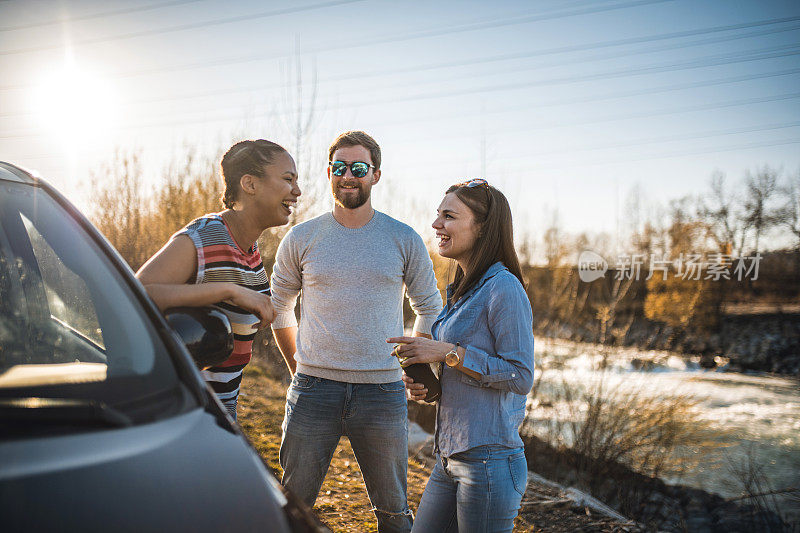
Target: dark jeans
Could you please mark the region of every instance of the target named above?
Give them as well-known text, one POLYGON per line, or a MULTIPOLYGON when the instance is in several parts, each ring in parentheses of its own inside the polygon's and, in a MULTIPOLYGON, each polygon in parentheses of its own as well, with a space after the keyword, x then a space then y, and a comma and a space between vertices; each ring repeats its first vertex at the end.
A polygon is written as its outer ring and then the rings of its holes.
POLYGON ((405 388, 402 381, 380 384, 352 384, 297 373, 287 392, 286 410, 280 454, 280 463, 284 471, 282 483, 309 506, 313 506, 341 436, 348 436, 365 481, 367 492, 377 519, 379 532, 409 532, 412 524, 412 514, 407 504, 408 424, 405 388))

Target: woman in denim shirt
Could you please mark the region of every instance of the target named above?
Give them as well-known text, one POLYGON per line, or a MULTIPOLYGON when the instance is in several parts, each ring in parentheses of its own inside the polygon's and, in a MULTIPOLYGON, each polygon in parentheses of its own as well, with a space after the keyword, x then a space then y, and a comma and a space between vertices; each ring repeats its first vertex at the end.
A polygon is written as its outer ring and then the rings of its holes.
MULTIPOLYGON (((527 465, 519 429, 525 414, 526 397, 532 386, 534 365, 533 352, 532 308, 523 286, 521 271, 514 247, 511 212, 505 195, 482 180, 472 180, 448 188, 433 226, 439 238, 439 254, 457 262, 454 280, 447 288, 447 302, 432 329, 433 339, 414 337, 396 337, 386 342, 401 343, 395 351, 404 366, 417 363, 442 363, 440 375, 442 394, 437 406, 435 445, 437 461, 424 492, 413 528, 414 532, 457 532, 511 531, 527 484, 527 465)), ((423 399, 427 390, 404 375, 411 399, 423 399)))

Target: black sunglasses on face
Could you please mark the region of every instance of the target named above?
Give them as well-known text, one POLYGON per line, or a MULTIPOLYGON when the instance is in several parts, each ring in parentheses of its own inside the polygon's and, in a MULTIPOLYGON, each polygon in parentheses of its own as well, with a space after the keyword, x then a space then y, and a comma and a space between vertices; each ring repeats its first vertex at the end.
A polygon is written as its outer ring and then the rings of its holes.
MULTIPOLYGON (((362 161, 357 161, 349 164, 349 167, 353 176, 357 178, 362 178, 366 176, 370 168, 374 169, 374 166, 362 161)), ((328 163, 331 168, 331 173, 338 177, 344 176, 348 167, 346 162, 337 160, 328 163)))

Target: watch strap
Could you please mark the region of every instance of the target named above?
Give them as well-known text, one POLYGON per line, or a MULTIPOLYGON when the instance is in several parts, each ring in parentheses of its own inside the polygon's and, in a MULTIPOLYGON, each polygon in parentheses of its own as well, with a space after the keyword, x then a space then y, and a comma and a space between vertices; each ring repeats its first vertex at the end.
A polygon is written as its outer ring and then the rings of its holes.
POLYGON ((445 361, 448 366, 453 367, 457 367, 462 361, 461 357, 458 353, 458 349, 460 345, 457 341, 454 348, 446 355, 445 361), (451 362, 454 358, 454 363, 451 364, 451 362))

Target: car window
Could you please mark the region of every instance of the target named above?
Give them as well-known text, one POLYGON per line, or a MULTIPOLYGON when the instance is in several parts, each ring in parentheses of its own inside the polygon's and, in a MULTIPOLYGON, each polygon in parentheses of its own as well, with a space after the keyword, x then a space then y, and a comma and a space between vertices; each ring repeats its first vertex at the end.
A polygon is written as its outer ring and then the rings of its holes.
POLYGON ((28 217, 22 216, 22 220, 29 237, 33 252, 38 265, 46 295, 48 305, 52 318, 59 320, 67 327, 91 340, 101 349, 105 348, 102 338, 102 330, 99 325, 94 305, 85 282, 76 274, 64 265, 58 255, 40 234, 28 217))
POLYGON ((45 192, 32 185, 0 182, 0 397, 64 397, 97 400, 109 405, 135 404, 180 384, 171 357, 123 276, 73 217, 45 192))

